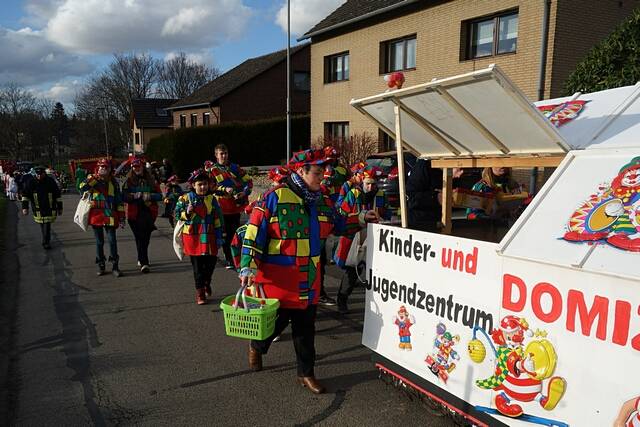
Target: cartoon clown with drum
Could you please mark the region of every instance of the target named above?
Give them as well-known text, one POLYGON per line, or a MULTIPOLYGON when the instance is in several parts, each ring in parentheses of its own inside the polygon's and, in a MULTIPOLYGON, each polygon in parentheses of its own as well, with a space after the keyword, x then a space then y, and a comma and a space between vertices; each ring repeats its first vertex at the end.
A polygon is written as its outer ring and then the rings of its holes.
POLYGON ((596 193, 592 195, 572 214, 568 224, 568 231, 563 235, 564 240, 572 242, 606 242, 610 245, 623 250, 640 252, 640 156, 634 158, 620 169, 618 174, 610 184, 601 184, 596 193))
MULTIPOLYGON (((496 357, 495 373, 491 377, 475 381, 476 385, 483 389, 496 390, 495 407, 498 413, 511 417, 518 417, 524 421, 537 422, 540 418, 525 414, 520 403, 537 401, 542 408, 548 411, 553 410, 561 399, 566 388, 566 381, 561 377, 552 375, 555 369, 557 358, 553 345, 546 339, 530 339, 534 336, 526 320, 518 316, 508 315, 501 320, 499 328, 492 331, 490 344, 496 357), (493 347, 492 341, 498 347, 493 347)), ((470 342, 468 347, 470 358, 477 363, 482 363, 486 352, 483 345, 476 337, 476 332, 480 331, 488 338, 487 332, 477 326, 474 330, 474 339, 470 342)))

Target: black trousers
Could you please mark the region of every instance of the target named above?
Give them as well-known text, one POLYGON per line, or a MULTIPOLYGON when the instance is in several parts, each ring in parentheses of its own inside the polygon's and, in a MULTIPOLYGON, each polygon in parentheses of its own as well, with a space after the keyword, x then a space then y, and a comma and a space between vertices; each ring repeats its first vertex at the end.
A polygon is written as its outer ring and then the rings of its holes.
POLYGON ((42 245, 49 244, 51 239, 51 225, 50 221, 45 223, 40 223, 40 225, 42 236, 42 245))
POLYGON ((140 264, 145 265, 149 264, 148 250, 151 234, 153 230, 153 221, 150 215, 149 217, 144 217, 134 220, 130 220, 129 224, 134 234, 137 252, 137 257, 140 264))
POLYGON ((195 288, 198 289, 205 288, 206 286, 210 286, 214 270, 216 263, 217 257, 213 255, 203 255, 199 256, 190 256, 191 264, 192 264, 195 282, 195 288))
POLYGON ((233 263, 233 258, 231 253, 231 249, 230 245, 234 235, 240 224, 240 213, 236 214, 227 214, 223 215, 225 235, 224 239, 223 250, 226 261, 233 263))
POLYGON ((329 296, 328 295, 325 288, 324 282, 326 271, 327 257, 326 253, 326 249, 327 248, 323 247, 321 252, 320 259, 320 285, 321 283, 320 296, 323 297, 329 296))
POLYGON ((355 267, 345 267, 344 272, 341 279, 340 286, 338 291, 338 295, 345 298, 349 296, 353 291, 353 290, 359 283, 358 276, 355 267))
POLYGON ((282 308, 278 309, 278 316, 276 320, 274 332, 268 339, 259 341, 252 340, 250 344, 255 350, 262 354, 266 354, 274 338, 281 334, 290 322, 292 329, 292 338, 296 354, 297 368, 297 375, 307 377, 314 376, 314 368, 316 356, 315 347, 315 322, 317 309, 317 305, 311 305, 304 309, 290 309, 282 308))

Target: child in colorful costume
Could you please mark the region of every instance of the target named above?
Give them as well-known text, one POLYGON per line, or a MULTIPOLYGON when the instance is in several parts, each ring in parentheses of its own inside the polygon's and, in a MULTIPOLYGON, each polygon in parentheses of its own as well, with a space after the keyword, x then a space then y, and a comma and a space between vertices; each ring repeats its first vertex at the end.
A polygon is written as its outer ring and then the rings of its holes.
POLYGON ((131 162, 131 169, 128 174, 122 190, 124 200, 126 204, 126 208, 127 220, 134 235, 136 245, 138 266, 143 273, 148 273, 150 270, 150 264, 148 254, 148 248, 152 231, 156 229, 155 225, 155 221, 158 215, 158 202, 162 200, 162 196, 159 183, 156 179, 145 167, 141 158, 133 158, 131 162))
POLYGON ((225 230, 225 241, 223 248, 227 269, 234 269, 230 245, 233 235, 239 226, 240 218, 240 214, 244 209, 248 203, 248 197, 252 190, 253 185, 251 177, 238 165, 229 161, 227 145, 222 144, 218 144, 214 150, 216 161, 211 167, 211 177, 216 186, 215 194, 224 216, 225 230))
POLYGON ((175 222, 174 213, 176 204, 179 197, 183 194, 183 190, 178 183, 178 179, 177 175, 173 175, 168 178, 166 183, 163 202, 165 205, 165 215, 168 219, 171 226, 173 229, 175 222))
MULTIPOLYGON (((518 189, 518 185, 511 177, 511 172, 510 168, 498 167, 485 167, 482 173, 482 179, 472 186, 472 191, 494 195, 500 192, 508 194, 518 189)), ((487 218, 492 217, 492 213, 479 208, 468 208, 466 214, 468 219, 487 218)))
POLYGON ((338 311, 344 314, 348 312, 347 300, 359 280, 356 267, 346 265, 347 257, 356 233, 360 232, 363 228, 358 221, 358 216, 362 210, 375 212, 377 218, 391 219, 391 211, 385 208, 386 204, 384 194, 377 187, 377 179, 382 175, 382 171, 376 167, 369 167, 363 162, 359 162, 351 166, 352 178, 343 184, 336 206, 339 213, 345 217, 347 226, 345 234, 339 237, 338 245, 334 255, 334 262, 345 271, 343 275, 338 293, 338 311))
POLYGON ((104 238, 105 231, 109 239, 110 253, 109 260, 112 264, 112 274, 119 278, 122 274, 119 268, 119 257, 117 249, 116 230, 118 226, 125 227, 125 208, 121 191, 119 184, 113 176, 113 170, 110 159, 100 159, 96 167, 96 173, 88 176, 85 181, 80 184, 79 189, 82 193, 89 192, 90 196, 91 208, 89 214, 89 224, 93 228, 96 241, 96 263, 98 267, 98 275, 102 275, 105 271, 104 238))
POLYGON ((212 295, 211 283, 212 275, 216 264, 218 248, 223 245, 223 215, 215 197, 209 186, 209 175, 203 169, 193 172, 189 180, 192 186, 191 191, 179 197, 175 210, 175 219, 184 221, 182 232, 183 251, 185 255, 189 255, 193 269, 196 289, 196 304, 201 305, 207 303, 207 297, 212 295))

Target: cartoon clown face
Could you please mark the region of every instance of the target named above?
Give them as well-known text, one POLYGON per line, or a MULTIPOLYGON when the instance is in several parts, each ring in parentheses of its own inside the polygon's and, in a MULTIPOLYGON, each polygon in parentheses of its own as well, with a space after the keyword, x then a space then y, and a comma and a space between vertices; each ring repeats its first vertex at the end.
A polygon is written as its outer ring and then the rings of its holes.
POLYGON ((633 168, 635 169, 628 170, 624 173, 621 179, 621 184, 626 187, 632 187, 632 188, 640 186, 640 168, 633 168))

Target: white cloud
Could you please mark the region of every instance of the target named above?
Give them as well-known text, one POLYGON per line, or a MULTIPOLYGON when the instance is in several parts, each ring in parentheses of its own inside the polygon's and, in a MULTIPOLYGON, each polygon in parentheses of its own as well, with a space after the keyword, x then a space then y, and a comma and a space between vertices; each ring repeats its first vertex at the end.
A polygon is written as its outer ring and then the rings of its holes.
POLYGON ((81 57, 66 52, 58 46, 47 40, 41 31, 35 31, 28 27, 16 31, 0 27, 0 55, 2 65, 0 69, 0 84, 14 82, 23 85, 32 85, 59 79, 65 76, 78 76, 88 74, 93 70, 93 66, 81 57))
MULTIPOLYGON (((345 0, 291 0, 290 4, 291 26, 291 30, 292 34, 301 35, 305 33, 345 2, 345 0)), ((276 22, 286 33, 287 29, 287 4, 285 1, 276 16, 276 22)))
MULTIPOLYGON (((211 50, 204 49, 197 52, 185 52, 187 59, 192 62, 199 64, 210 66, 214 66, 214 59, 211 50)), ((164 56, 164 60, 168 61, 175 58, 180 54, 176 51, 171 51, 164 56)))
POLYGON ((74 105, 75 98, 78 91, 82 89, 83 83, 78 80, 63 80, 55 83, 49 87, 45 87, 34 90, 36 96, 40 98, 46 98, 56 102, 60 102, 65 106, 65 110, 72 110, 74 105))
POLYGON ((70 50, 87 53, 108 53, 139 50, 164 52, 174 50, 194 50, 211 47, 228 39, 243 35, 252 13, 251 9, 243 4, 241 0, 138 0, 49 0, 49 3, 60 1, 55 10, 49 17, 45 30, 49 39, 70 50))

